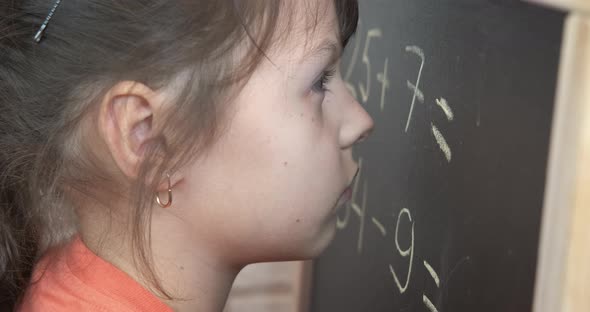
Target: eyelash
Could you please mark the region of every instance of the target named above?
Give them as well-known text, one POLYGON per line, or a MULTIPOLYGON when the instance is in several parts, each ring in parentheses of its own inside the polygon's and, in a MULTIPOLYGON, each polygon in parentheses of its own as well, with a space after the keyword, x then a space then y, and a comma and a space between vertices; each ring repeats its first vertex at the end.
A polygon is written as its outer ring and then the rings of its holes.
POLYGON ((319 80, 315 82, 312 88, 313 91, 319 93, 323 93, 329 90, 327 89, 326 85, 328 84, 335 74, 336 70, 334 67, 333 69, 331 69, 325 70, 319 80))

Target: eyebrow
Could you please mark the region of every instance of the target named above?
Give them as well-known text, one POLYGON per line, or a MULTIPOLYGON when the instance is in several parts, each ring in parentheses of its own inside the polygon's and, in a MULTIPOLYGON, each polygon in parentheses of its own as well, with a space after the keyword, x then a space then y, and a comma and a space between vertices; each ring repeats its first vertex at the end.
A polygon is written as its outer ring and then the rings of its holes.
POLYGON ((304 59, 321 57, 325 55, 329 55, 329 65, 333 65, 337 60, 339 60, 342 55, 342 49, 343 51, 342 45, 335 40, 331 39, 326 39, 311 49, 305 54, 304 59))

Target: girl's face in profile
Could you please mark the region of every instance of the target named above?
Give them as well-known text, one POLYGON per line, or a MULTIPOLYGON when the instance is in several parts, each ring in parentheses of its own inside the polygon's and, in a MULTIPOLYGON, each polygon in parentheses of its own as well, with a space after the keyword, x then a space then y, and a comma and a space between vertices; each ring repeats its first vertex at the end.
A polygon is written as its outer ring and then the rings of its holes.
POLYGON ((306 9, 298 10, 302 17, 294 19, 298 25, 292 30, 286 43, 275 47, 253 74, 233 104, 233 112, 226 131, 208 153, 187 166, 183 173, 183 181, 174 187, 175 201, 173 207, 164 211, 181 217, 186 228, 180 230, 189 234, 196 243, 204 244, 238 263, 245 262, 299 259, 317 256, 328 244, 335 234, 337 209, 345 189, 350 185, 358 168, 352 156, 352 147, 373 128, 373 120, 348 91, 339 71, 339 59, 342 47, 337 17, 332 0, 325 0, 320 3, 321 20, 312 33, 303 22, 312 19, 305 16, 306 9))

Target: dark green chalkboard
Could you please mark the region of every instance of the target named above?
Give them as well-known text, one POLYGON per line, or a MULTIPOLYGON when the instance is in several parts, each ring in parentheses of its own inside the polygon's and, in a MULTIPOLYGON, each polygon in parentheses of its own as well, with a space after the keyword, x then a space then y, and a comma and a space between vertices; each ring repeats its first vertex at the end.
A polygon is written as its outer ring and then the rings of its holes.
POLYGON ((352 205, 339 212, 339 231, 334 242, 315 263, 311 303, 311 312, 362 312, 381 311, 516 312, 531 311, 549 142, 564 14, 518 1, 460 0, 360 0, 361 23, 356 37, 349 45, 343 64, 343 72, 351 88, 375 120, 375 134, 355 152, 362 165, 352 205))

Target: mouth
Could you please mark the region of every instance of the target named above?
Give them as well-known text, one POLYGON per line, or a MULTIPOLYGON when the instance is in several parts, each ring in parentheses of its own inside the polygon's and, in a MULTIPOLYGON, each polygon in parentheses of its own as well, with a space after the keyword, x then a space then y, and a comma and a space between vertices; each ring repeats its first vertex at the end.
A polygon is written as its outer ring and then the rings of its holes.
POLYGON ((336 206, 341 206, 346 203, 350 201, 352 198, 352 192, 354 184, 358 175, 360 171, 360 167, 358 168, 357 168, 356 172, 352 179, 346 188, 341 195, 338 201, 338 205, 336 206))

